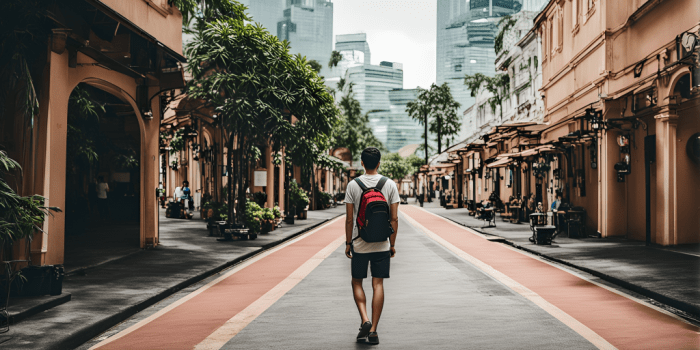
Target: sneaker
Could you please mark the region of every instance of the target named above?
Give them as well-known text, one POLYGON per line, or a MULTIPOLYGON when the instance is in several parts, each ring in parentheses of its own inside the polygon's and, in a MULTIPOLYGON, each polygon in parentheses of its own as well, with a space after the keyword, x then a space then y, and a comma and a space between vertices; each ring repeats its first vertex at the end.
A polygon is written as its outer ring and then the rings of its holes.
POLYGON ((372 325, 370 321, 368 321, 363 323, 359 329, 359 332, 357 336, 357 341, 364 341, 365 339, 368 335, 372 325))
POLYGON ((370 332, 368 336, 368 341, 370 344, 375 345, 379 344, 379 340, 378 337, 377 332, 370 332))

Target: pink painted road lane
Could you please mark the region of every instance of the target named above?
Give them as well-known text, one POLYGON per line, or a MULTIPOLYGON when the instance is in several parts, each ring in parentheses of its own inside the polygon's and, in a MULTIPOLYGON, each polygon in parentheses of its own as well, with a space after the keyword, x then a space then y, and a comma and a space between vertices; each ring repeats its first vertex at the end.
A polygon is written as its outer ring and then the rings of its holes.
POLYGON ((100 350, 115 349, 143 350, 166 349, 170 350, 183 349, 192 349, 224 325, 231 319, 277 286, 329 245, 339 246, 344 235, 344 222, 341 218, 303 236, 303 238, 272 253, 258 260, 236 272, 179 305, 135 329, 128 329, 115 336, 116 340, 104 344, 100 344, 95 348, 100 350))
POLYGON ((402 212, 433 233, 469 255, 477 259, 525 287, 573 318, 618 349, 700 349, 700 329, 673 316, 604 288, 533 257, 524 254, 502 244, 488 241, 474 232, 415 206, 401 206, 402 212))

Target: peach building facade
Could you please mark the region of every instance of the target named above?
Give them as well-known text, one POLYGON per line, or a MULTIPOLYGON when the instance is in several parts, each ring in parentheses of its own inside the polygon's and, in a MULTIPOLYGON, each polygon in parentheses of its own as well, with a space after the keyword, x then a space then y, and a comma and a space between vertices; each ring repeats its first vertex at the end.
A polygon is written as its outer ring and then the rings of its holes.
POLYGON ((138 198, 140 243, 141 248, 158 244, 158 214, 154 189, 158 187, 159 161, 158 138, 162 109, 160 96, 162 92, 182 85, 182 64, 186 61, 182 55, 182 16, 178 9, 168 4, 168 0, 112 0, 96 1, 72 1, 63 8, 52 9, 50 19, 54 25, 53 34, 48 38, 47 57, 41 81, 34 82, 40 93, 40 107, 32 137, 15 141, 31 143, 32 154, 24 156, 14 155, 25 169, 21 194, 40 194, 47 198, 48 205, 61 208, 62 212, 55 213, 44 222, 43 233, 35 235, 31 251, 33 264, 63 264, 66 226, 66 157, 69 97, 78 84, 85 84, 114 96, 122 106, 130 106, 131 111, 123 117, 138 125, 138 134, 138 188, 133 189, 138 198), (99 17, 99 21, 89 21, 86 12, 99 17))
POLYGON ((542 142, 565 142, 570 135, 595 135, 582 142, 572 142, 572 152, 565 165, 570 170, 574 170, 563 187, 572 203, 584 207, 588 214, 587 227, 603 236, 621 236, 660 245, 700 243, 700 165, 694 155, 700 133, 697 40, 700 27, 700 2, 693 0, 679 0, 671 1, 553 0, 535 20, 542 51, 542 93, 545 97, 545 122, 550 125, 542 134, 542 142), (604 128, 597 128, 590 115, 602 117, 604 128))

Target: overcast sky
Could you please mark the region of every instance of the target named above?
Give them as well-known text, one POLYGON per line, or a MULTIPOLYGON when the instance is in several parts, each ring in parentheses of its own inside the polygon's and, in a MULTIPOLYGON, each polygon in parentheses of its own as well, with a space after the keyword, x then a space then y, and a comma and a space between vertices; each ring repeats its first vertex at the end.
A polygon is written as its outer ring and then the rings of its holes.
POLYGON ((414 88, 418 86, 427 88, 435 81, 436 73, 436 1, 432 0, 333 0, 334 6, 334 35, 360 33, 366 33, 372 56, 372 64, 377 64, 381 61, 401 62, 404 66, 404 88, 414 88))

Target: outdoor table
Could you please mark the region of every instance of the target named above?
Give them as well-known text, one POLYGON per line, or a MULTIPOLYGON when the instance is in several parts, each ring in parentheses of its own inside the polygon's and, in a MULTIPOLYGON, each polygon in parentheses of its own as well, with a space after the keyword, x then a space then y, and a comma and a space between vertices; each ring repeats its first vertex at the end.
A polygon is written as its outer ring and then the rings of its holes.
POLYGON ((530 221, 530 226, 533 231, 535 226, 542 226, 547 224, 547 215, 544 213, 533 213, 529 215, 530 221))
POLYGON ((567 225, 568 237, 573 238, 585 238, 585 226, 584 224, 586 219, 585 216, 586 212, 578 210, 569 210, 566 214, 566 221, 567 225))
POLYGON ((510 221, 512 223, 520 223, 520 216, 521 206, 519 205, 515 205, 507 204, 506 207, 508 208, 508 212, 512 214, 510 221))

